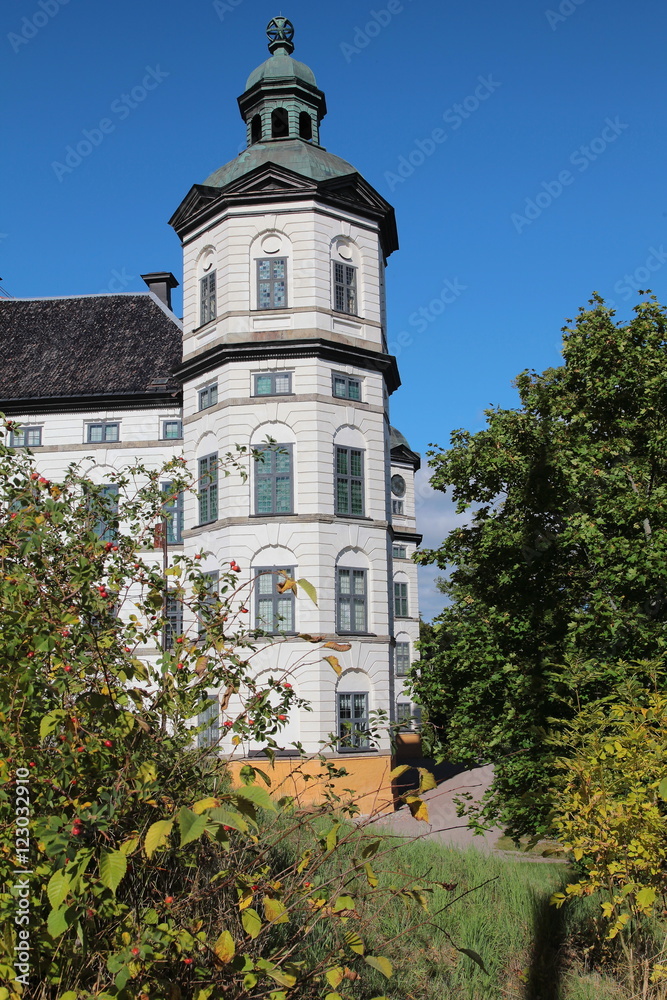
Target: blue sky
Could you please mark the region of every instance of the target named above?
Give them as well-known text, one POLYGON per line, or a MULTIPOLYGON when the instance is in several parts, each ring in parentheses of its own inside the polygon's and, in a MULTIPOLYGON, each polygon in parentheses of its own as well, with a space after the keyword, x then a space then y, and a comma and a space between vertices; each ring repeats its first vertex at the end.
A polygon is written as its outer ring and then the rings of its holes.
MULTIPOLYGON (((431 442, 447 445, 452 428, 481 429, 485 407, 516 403, 512 380, 520 370, 559 364, 560 329, 596 289, 616 303, 620 319, 630 316, 639 288, 651 287, 662 301, 667 300, 667 192, 665 188, 665 41, 667 9, 653 0, 513 0, 470 0, 465 4, 426 0, 340 0, 335 6, 292 0, 281 11, 296 24, 296 57, 312 66, 329 105, 321 137, 326 148, 350 161, 396 207, 401 248, 388 267, 389 337, 405 384, 392 400, 392 420, 422 454, 431 442)), ((141 272, 182 269, 179 241, 166 222, 191 186, 237 154, 245 142, 236 102, 250 71, 267 57, 265 24, 282 9, 272 0, 118 0, 112 5, 79 0, 5 0, 0 15, 0 72, 6 152, 2 160, 3 199, 0 208, 0 272, 5 290, 16 297, 143 289, 141 272), (65 159, 67 149, 87 137, 96 141, 81 163, 65 159)), ((429 489, 420 473, 420 523, 429 544, 436 544, 455 519, 449 502, 429 489)), ((439 607, 426 570, 421 606, 428 617, 439 607)))

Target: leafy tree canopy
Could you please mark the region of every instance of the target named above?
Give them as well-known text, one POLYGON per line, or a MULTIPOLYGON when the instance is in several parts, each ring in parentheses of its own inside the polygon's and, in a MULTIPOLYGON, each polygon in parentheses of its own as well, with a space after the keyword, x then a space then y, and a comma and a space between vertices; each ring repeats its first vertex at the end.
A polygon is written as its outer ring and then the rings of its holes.
POLYGON ((501 821, 513 836, 545 831, 549 804, 550 757, 542 736, 548 718, 564 711, 556 693, 563 677, 553 665, 569 662, 596 662, 595 677, 582 687, 582 698, 600 697, 623 669, 619 662, 663 657, 667 640, 667 312, 653 297, 637 306, 633 320, 624 326, 596 293, 574 324, 564 327, 563 364, 539 374, 525 370, 516 380, 521 407, 487 410, 487 427, 479 433, 455 430, 449 451, 431 451, 432 484, 443 491, 452 488, 459 512, 470 512, 469 525, 455 529, 438 549, 419 553, 420 563, 436 563, 450 573, 444 589, 452 602, 435 621, 434 635, 422 644, 422 668, 413 678, 414 692, 428 710, 436 752, 453 760, 495 762, 496 779, 482 810, 483 819, 501 821))

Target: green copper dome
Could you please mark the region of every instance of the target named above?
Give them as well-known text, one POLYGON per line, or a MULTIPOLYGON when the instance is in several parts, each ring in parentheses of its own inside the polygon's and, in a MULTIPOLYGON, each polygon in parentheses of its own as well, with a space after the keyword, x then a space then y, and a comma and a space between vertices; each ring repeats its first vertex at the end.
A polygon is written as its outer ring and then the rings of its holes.
POLYGON ((257 143, 251 146, 230 162, 220 168, 208 177, 204 184, 213 187, 223 187, 267 162, 274 163, 316 181, 320 181, 356 173, 356 168, 343 159, 328 152, 321 147, 310 144, 298 139, 277 142, 257 143))
POLYGON ((272 56, 250 74, 246 84, 246 90, 249 90, 257 84, 264 81, 282 79, 295 79, 300 80, 314 87, 317 86, 315 75, 309 67, 288 55, 284 49, 277 49, 272 56))

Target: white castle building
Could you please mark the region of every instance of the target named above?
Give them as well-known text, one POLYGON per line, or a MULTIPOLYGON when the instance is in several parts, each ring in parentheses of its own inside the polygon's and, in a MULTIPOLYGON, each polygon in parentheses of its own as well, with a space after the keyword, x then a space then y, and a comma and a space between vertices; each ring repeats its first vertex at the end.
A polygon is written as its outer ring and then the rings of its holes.
POLYGON ((338 678, 327 662, 301 662, 313 648, 300 639, 272 646, 268 639, 254 662, 259 672, 289 670, 295 690, 314 710, 292 716, 278 741, 287 748, 294 741, 315 752, 332 732, 339 737, 331 752, 361 757, 390 754, 389 739, 372 748, 363 734, 371 712, 382 708, 393 721, 407 722, 415 713, 401 681, 415 655, 418 626, 417 571, 410 558, 417 544, 413 479, 420 460, 389 422, 389 396, 401 385, 395 359, 387 354, 385 267, 398 242, 393 209, 350 164, 325 150, 319 139, 327 104, 310 68, 292 58, 294 29, 286 18, 275 18, 268 27, 271 57, 251 74, 238 104, 247 129, 247 150, 189 191, 170 221, 183 245, 183 323, 171 312, 171 290, 179 284, 171 273, 144 274, 148 292, 0 301, 0 409, 22 425, 12 443, 31 448, 44 475, 56 479, 71 462, 94 453, 93 479, 103 483, 106 470, 138 460, 153 468, 182 453, 199 481, 199 497, 189 497, 170 525, 169 550, 206 553, 202 565, 212 578, 234 558, 252 582, 251 623, 267 632, 324 634, 352 646, 339 657, 344 670, 338 678), (264 450, 262 462, 251 461, 249 481, 216 476, 216 462, 237 444, 264 450), (310 581, 317 589, 318 603, 277 593, 273 569, 310 581), (278 443, 277 451, 266 446, 267 437, 278 443))

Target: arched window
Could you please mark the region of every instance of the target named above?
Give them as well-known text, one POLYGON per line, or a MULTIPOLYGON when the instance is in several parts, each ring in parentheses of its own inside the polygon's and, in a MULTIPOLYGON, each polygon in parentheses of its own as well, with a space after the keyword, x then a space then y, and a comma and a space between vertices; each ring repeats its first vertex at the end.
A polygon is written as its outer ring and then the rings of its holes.
POLYGON ((273 110, 272 115, 272 138, 286 138, 289 134, 289 121, 288 114, 285 108, 278 108, 273 110))
POLYGON ((300 137, 306 140, 312 140, 313 135, 312 122, 312 118, 308 112, 304 111, 300 113, 299 120, 299 133, 300 137))
POLYGON ((251 124, 251 144, 261 141, 262 135, 262 123, 261 116, 258 114, 253 117, 251 124))

